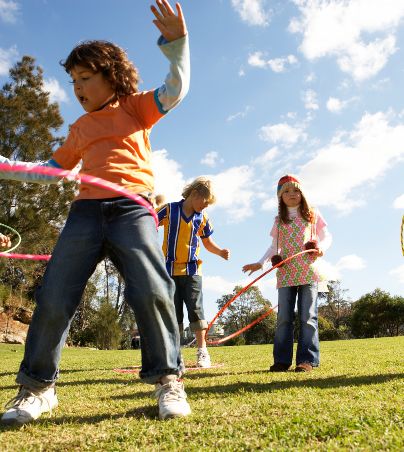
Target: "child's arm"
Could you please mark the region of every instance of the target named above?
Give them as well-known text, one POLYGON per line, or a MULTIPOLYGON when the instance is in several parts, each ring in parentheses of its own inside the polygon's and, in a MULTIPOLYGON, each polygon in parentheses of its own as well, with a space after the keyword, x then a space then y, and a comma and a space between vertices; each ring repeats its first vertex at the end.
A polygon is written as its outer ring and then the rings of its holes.
POLYGON ((315 223, 317 241, 310 241, 305 244, 305 249, 315 249, 319 252, 313 255, 317 258, 324 255, 325 251, 331 246, 332 240, 332 234, 328 231, 327 224, 321 214, 317 211, 316 218, 316 225, 315 223))
POLYGON ((4 235, 0 233, 0 246, 3 247, 10 247, 11 245, 11 239, 7 236, 4 235))
MULTIPOLYGON (((34 172, 28 172, 0 171, 0 178, 2 179, 18 181, 26 182, 30 182, 44 184, 49 184, 56 183, 60 181, 60 177, 51 176, 33 173, 34 172)), ((16 166, 24 166, 28 170, 32 168, 38 166, 53 167, 57 166, 52 164, 52 160, 45 162, 40 163, 32 162, 13 161, 4 157, 0 155, 0 163, 8 165, 11 167, 16 166)))
MULTIPOLYGON (((243 273, 250 272, 248 275, 249 276, 256 271, 264 268, 264 265, 269 261, 275 256, 278 256, 277 241, 276 237, 277 235, 277 225, 276 220, 270 232, 272 238, 272 242, 270 247, 266 251, 262 257, 258 262, 247 264, 242 267, 243 273)), ((278 261, 274 262, 271 262, 273 266, 280 262, 278 261)))
POLYGON ((230 251, 227 249, 223 248, 223 249, 218 246, 211 238, 212 237, 207 237, 201 239, 204 246, 206 250, 221 257, 226 260, 228 260, 230 256, 230 251))
POLYGON ((181 7, 178 3, 176 5, 178 16, 175 14, 167 0, 158 0, 156 3, 160 10, 153 6, 151 7, 152 11, 156 18, 153 22, 162 34, 158 42, 160 48, 170 62, 170 71, 165 80, 165 82, 160 88, 156 90, 155 95, 160 112, 164 114, 176 106, 185 96, 189 90, 190 76, 190 65, 189 46, 187 34, 187 29, 181 7))

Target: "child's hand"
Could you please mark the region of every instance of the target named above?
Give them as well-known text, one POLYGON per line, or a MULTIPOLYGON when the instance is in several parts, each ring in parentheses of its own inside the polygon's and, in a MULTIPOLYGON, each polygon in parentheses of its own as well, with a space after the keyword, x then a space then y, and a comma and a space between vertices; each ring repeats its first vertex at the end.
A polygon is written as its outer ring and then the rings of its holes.
POLYGON ((313 253, 315 259, 324 255, 323 251, 319 248, 318 243, 317 241, 313 240, 311 241, 306 242, 304 246, 305 250, 309 250, 312 249, 317 251, 317 253, 313 253))
POLYGON ((0 246, 3 247, 10 247, 11 245, 11 239, 9 237, 2 234, 0 234, 0 246))
POLYGON ((226 249, 222 249, 220 252, 220 255, 223 259, 228 260, 229 260, 230 254, 230 250, 226 249))
POLYGON ((187 30, 181 7, 179 3, 176 3, 176 8, 179 16, 177 16, 167 0, 156 0, 156 3, 160 11, 152 4, 151 9, 156 18, 153 22, 167 41, 173 41, 187 35, 187 30))
POLYGON ((282 256, 281 256, 277 254, 271 257, 271 262, 272 266, 278 265, 283 260, 282 256))
POLYGON ((251 264, 243 265, 242 270, 244 273, 249 272, 248 276, 249 276, 256 271, 262 269, 262 264, 258 263, 253 263, 251 264))

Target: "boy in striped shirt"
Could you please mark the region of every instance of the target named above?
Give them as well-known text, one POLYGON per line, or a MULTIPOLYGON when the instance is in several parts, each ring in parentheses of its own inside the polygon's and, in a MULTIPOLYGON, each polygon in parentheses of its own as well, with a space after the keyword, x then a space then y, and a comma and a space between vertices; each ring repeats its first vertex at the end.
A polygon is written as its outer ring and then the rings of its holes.
POLYGON ((204 316, 202 289, 201 261, 199 257, 200 247, 200 238, 205 248, 210 252, 228 260, 231 252, 225 248, 220 248, 212 239, 213 227, 204 209, 215 202, 215 197, 210 180, 204 177, 199 177, 184 188, 181 201, 166 204, 158 210, 159 225, 164 227, 163 251, 166 261, 166 268, 175 283, 176 289, 174 299, 177 319, 180 331, 183 332, 183 305, 186 304, 191 331, 195 333, 198 348, 197 355, 197 366, 206 368, 211 366, 210 357, 206 345, 205 335, 208 324, 204 316))

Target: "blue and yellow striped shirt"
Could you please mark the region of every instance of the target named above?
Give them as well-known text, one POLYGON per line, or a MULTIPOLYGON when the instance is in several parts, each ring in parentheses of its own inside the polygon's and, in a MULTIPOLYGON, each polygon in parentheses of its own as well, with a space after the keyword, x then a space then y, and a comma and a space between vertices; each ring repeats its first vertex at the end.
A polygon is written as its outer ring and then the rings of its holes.
POLYGON ((166 259, 166 267, 168 272, 171 276, 186 275, 201 275, 201 261, 198 257, 200 249, 200 242, 199 238, 208 238, 213 232, 213 227, 207 216, 204 212, 195 212, 191 217, 187 218, 184 214, 182 206, 184 200, 166 204, 158 212, 159 226, 164 226, 163 252, 166 259))

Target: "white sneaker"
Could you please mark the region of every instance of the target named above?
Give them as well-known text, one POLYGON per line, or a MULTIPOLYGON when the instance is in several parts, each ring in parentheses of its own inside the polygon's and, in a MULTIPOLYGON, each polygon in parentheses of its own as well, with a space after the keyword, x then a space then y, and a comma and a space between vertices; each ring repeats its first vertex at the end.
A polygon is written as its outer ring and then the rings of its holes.
POLYGON ((197 366, 203 368, 207 368, 211 367, 211 361, 209 353, 207 349, 205 348, 199 348, 197 352, 197 366))
POLYGON ((7 411, 2 415, 1 422, 4 424, 15 424, 22 425, 38 418, 45 412, 51 412, 58 404, 55 388, 53 387, 34 392, 22 386, 21 387, 19 393, 6 404, 7 411))
POLYGON ((173 380, 165 384, 156 383, 154 396, 158 400, 159 410, 159 418, 163 420, 169 418, 182 417, 191 414, 191 409, 186 399, 187 397, 183 383, 179 380, 173 380))

